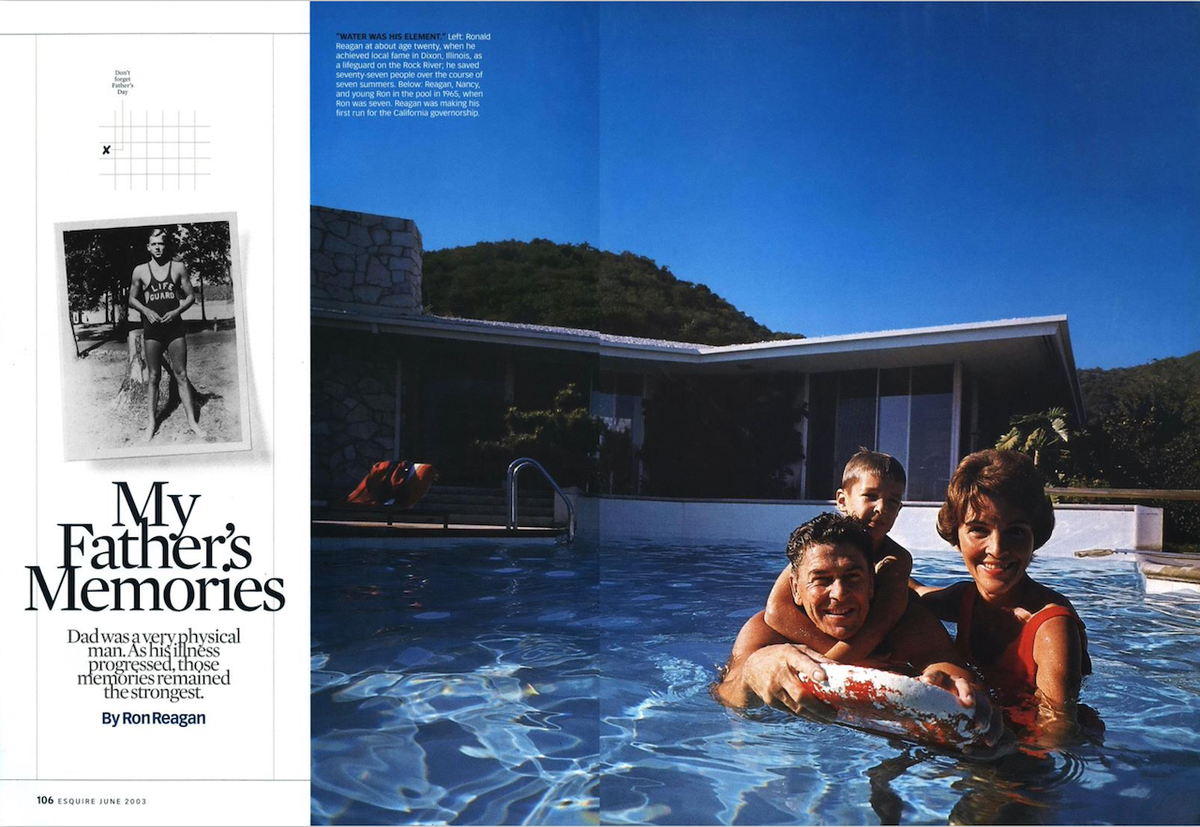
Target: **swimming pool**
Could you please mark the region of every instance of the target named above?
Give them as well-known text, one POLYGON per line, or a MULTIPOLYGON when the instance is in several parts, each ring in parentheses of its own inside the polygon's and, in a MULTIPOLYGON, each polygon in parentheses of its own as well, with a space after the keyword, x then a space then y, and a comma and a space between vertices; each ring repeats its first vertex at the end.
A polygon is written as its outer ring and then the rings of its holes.
MULTIPOLYGON (((1200 820, 1200 602, 1190 595, 1145 595, 1132 561, 1038 560, 1034 576, 1070 594, 1087 625, 1095 673, 1084 681, 1084 699, 1099 711, 1108 728, 1103 744, 1083 744, 1049 755, 1019 754, 995 763, 976 763, 881 737, 759 709, 742 715, 717 706, 707 691, 743 620, 760 606, 784 559, 778 547, 604 545, 519 548, 479 542, 400 552, 379 550, 313 553, 312 815, 314 823, 659 824, 962 823, 1195 823, 1200 820)), ((960 580, 961 562, 951 553, 917 554, 916 574, 931 582, 960 580)))

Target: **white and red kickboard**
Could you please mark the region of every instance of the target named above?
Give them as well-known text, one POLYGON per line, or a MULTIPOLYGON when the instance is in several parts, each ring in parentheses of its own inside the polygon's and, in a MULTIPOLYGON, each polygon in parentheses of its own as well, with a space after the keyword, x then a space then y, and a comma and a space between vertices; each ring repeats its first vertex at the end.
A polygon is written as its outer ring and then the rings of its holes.
POLYGON ((964 708, 954 693, 901 674, 866 667, 830 663, 821 665, 828 679, 821 684, 802 674, 797 675, 807 691, 836 710, 836 722, 862 729, 957 749, 983 740, 986 732, 971 727, 975 709, 964 708))

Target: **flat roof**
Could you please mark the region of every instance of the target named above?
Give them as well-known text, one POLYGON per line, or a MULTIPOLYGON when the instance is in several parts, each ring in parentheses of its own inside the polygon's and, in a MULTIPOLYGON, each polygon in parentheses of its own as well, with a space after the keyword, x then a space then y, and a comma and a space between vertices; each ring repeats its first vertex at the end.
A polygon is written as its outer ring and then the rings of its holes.
POLYGON ((608 369, 636 371, 657 367, 710 372, 784 371, 811 372, 914 366, 961 362, 966 369, 1015 387, 1034 375, 1068 391, 1076 415, 1082 420, 1083 410, 1066 315, 1056 315, 998 320, 720 346, 616 335, 574 328, 422 315, 388 315, 366 308, 329 308, 313 308, 312 321, 318 325, 423 337, 596 354, 608 369))

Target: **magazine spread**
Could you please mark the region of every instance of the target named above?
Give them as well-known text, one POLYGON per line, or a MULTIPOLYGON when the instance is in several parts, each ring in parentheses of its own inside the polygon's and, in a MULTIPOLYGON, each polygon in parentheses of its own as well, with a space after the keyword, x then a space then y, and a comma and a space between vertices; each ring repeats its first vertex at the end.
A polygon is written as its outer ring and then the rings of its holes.
POLYGON ((302 3, 172 4, 4 3, 0 15, 8 114, 2 139, 4 234, 12 292, 0 313, 9 446, 2 507, 11 538, 0 594, 0 656, 7 675, 0 696, 0 824, 135 824, 306 823, 308 819, 307 647, 308 615, 307 526, 294 516, 307 500, 307 387, 307 255, 304 247, 307 192, 307 6, 302 3))
POLYGON ((1079 3, 50 1, 0 0, 0 66, 7 95, 0 139, 0 228, 10 290, 0 305, 0 377, 8 439, 0 502, 8 537, 0 594, 0 825, 1197 823, 1200 480, 1199 274, 1200 4, 1079 3))
POLYGON ((1196 820, 1196 580, 1183 587, 1179 553, 1145 563, 1167 541, 1200 531, 1196 504, 1116 489, 1197 488, 1197 346, 1197 5, 1086 3, 312 3, 311 12, 313 567, 312 817, 315 823, 639 824, 1118 823, 1196 820), (822 654, 848 662, 815 678, 822 654), (910 602, 909 572, 929 599, 910 602))

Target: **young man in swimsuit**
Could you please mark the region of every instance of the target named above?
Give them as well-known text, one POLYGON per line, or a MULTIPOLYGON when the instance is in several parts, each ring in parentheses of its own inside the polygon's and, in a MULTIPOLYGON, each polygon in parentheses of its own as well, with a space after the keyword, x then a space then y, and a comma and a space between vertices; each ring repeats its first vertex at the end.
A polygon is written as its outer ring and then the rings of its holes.
POLYGON ((869 656, 903 615, 907 608, 910 594, 908 584, 913 562, 911 554, 887 535, 898 517, 906 484, 906 475, 900 463, 888 454, 862 449, 847 462, 843 472, 842 485, 835 494, 838 512, 858 519, 868 528, 872 545, 868 558, 874 569, 874 597, 869 621, 855 634, 847 638, 835 638, 823 633, 793 600, 792 567, 785 567, 777 579, 768 598, 764 616, 765 624, 790 642, 803 644, 838 662, 855 663, 869 656))
MULTIPOLYGON (((860 521, 839 514, 825 513, 794 530, 788 544, 790 588, 794 603, 823 634, 842 642, 854 637, 864 626, 873 610, 874 567, 868 562, 874 541, 860 521)), ((898 665, 915 670, 923 681, 954 693, 964 708, 975 708, 974 725, 986 734, 985 743, 992 747, 1004 732, 998 711, 992 708, 984 691, 978 687, 942 624, 930 612, 913 601, 871 654, 855 660, 855 664, 887 669, 898 665)), ((742 626, 721 682, 713 692, 724 705, 743 707, 765 703, 797 712, 814 707, 796 676, 799 671, 821 681, 825 677, 818 664, 826 659, 801 646, 795 646, 765 624, 761 611, 742 626)))
POLYGON ((189 427, 196 436, 207 436, 198 423, 187 372, 187 351, 183 313, 196 301, 185 263, 172 260, 167 254, 167 238, 165 228, 154 228, 149 234, 147 248, 151 259, 133 269, 128 305, 142 314, 145 355, 148 368, 147 400, 148 404, 148 420, 144 441, 151 442, 157 427, 158 389, 162 356, 165 348, 175 378, 189 427))

